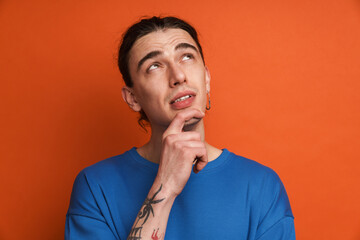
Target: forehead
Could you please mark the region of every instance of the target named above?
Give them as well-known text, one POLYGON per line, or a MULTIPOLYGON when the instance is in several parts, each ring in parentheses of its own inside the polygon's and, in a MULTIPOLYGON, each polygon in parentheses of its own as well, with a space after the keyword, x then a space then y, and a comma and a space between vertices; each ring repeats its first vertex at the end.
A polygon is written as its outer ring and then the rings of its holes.
POLYGON ((130 51, 130 62, 137 61, 145 55, 150 52, 156 50, 165 51, 174 50, 175 46, 180 43, 188 43, 196 47, 197 47, 196 43, 189 34, 185 31, 181 29, 173 29, 165 29, 156 31, 148 34, 136 40, 130 51))

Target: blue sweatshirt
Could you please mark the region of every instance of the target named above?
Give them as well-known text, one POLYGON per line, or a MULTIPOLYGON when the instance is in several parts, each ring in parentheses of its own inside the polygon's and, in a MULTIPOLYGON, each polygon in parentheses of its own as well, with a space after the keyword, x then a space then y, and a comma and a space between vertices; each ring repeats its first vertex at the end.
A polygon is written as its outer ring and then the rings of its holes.
MULTIPOLYGON (((175 200, 169 216, 165 237, 166 240, 189 240, 193 239, 210 240, 234 239, 245 240, 295 240, 294 219, 285 189, 277 174, 271 169, 256 162, 234 154, 224 149, 221 155, 216 159, 208 163, 204 169, 197 174, 192 172, 190 177, 182 192, 175 200)), ((104 160, 82 170, 76 178, 73 188, 70 204, 66 218, 65 239, 127 239, 137 215, 154 181, 159 165, 146 160, 137 153, 137 149, 133 148, 123 154, 104 160)))

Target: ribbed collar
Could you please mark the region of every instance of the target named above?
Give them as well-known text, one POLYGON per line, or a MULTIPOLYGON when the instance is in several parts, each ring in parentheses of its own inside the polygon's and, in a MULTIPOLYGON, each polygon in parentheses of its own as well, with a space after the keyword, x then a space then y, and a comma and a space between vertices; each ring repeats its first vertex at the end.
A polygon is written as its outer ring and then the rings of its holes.
MULTIPOLYGON (((227 160, 230 153, 226 148, 224 148, 219 156, 219 157, 208 163, 205 167, 199 174, 202 173, 209 172, 214 170, 225 163, 227 160)), ((152 169, 157 171, 160 164, 154 163, 144 158, 137 152, 136 147, 132 147, 128 152, 137 163, 144 165, 152 169)), ((193 171, 192 174, 194 174, 193 171)))

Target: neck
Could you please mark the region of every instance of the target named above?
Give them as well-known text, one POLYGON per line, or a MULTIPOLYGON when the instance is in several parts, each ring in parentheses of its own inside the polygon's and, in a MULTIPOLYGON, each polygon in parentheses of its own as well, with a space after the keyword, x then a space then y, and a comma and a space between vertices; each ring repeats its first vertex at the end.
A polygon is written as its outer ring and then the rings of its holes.
MULTIPOLYGON (((164 131, 165 133, 166 128, 156 128, 152 127, 151 137, 150 139, 146 144, 141 147, 137 149, 138 153, 143 157, 148 160, 155 163, 160 163, 161 154, 162 148, 162 138, 164 131)), ((203 119, 197 123, 197 124, 189 126, 184 127, 184 131, 194 131, 199 132, 201 136, 201 140, 204 141, 206 145, 206 147, 208 154, 209 161, 213 160, 219 156, 221 152, 221 150, 217 149, 205 142, 205 139, 205 135, 203 119)))

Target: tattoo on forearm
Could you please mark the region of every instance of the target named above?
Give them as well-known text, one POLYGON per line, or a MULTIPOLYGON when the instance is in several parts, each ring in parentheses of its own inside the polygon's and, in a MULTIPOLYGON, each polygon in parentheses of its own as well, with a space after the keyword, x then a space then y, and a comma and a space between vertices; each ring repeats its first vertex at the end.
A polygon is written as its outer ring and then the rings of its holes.
MULTIPOLYGON (((152 205, 160 202, 164 200, 166 198, 155 200, 156 195, 161 191, 162 187, 162 184, 160 187, 150 199, 146 198, 137 216, 136 222, 131 230, 127 240, 141 240, 141 234, 143 226, 146 222, 151 214, 152 214, 154 218, 154 211, 152 205), (139 223, 140 219, 142 222, 140 226, 139 227, 139 223)), ((155 228, 154 231, 151 237, 153 240, 160 240, 160 239, 157 235, 159 229, 158 229, 155 234, 155 228)))
POLYGON ((157 236, 159 229, 156 230, 156 233, 154 228, 151 238, 153 240, 160 240, 161 237, 162 236, 158 237, 160 236, 157 236))

